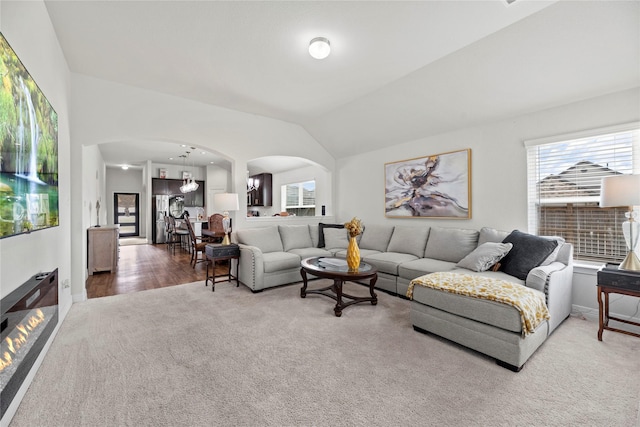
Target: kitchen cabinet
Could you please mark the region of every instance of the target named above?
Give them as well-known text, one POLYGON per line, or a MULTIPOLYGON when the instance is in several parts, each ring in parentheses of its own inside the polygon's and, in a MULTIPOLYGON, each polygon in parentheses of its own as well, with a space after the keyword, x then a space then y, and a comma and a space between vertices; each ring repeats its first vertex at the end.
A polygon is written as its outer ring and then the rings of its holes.
POLYGON ((152 181, 152 195, 169 195, 168 188, 168 181, 170 180, 165 179, 161 179, 153 178, 152 181))
POLYGON ((180 188, 184 183, 184 181, 179 179, 164 179, 152 178, 152 195, 183 196, 184 200, 183 205, 187 207, 205 207, 205 181, 196 180, 199 186, 197 190, 193 192, 183 194, 180 190, 180 188))
POLYGON ((189 207, 204 207, 205 182, 203 181, 196 180, 198 187, 196 191, 185 193, 184 206, 189 207))
POLYGON ((168 194, 171 195, 179 195, 183 193, 180 191, 180 187, 184 184, 183 180, 174 179, 170 179, 169 181, 168 179, 168 194))
POLYGON ((248 193, 248 206, 258 206, 267 207, 272 206, 272 174, 268 173, 263 173, 261 174, 257 174, 249 177, 255 180, 258 180, 259 184, 258 188, 249 192, 248 193))

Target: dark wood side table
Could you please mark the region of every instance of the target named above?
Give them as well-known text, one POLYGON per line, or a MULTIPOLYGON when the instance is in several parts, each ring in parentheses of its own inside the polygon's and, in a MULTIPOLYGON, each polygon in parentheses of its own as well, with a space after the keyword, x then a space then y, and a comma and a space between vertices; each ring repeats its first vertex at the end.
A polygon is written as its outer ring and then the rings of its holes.
POLYGON ((205 253, 207 260, 207 269, 205 285, 206 287, 210 279, 212 283, 212 291, 215 291, 215 283, 236 280, 236 286, 239 287, 239 280, 237 276, 232 276, 232 269, 231 260, 234 259, 237 261, 237 268, 239 268, 240 254, 240 247, 236 244, 224 245, 217 243, 214 243, 205 245, 205 253), (228 260, 229 262, 228 275, 216 275, 216 261, 228 260), (209 272, 209 267, 212 266, 212 272, 210 276, 209 272), (219 277, 225 278, 223 280, 215 280, 219 277))
POLYGON ((640 337, 640 334, 612 327, 609 326, 609 320, 613 320, 624 323, 640 327, 640 323, 635 322, 610 316, 609 311, 609 294, 612 293, 636 297, 640 298, 640 271, 619 270, 617 264, 606 264, 597 273, 597 279, 599 314, 599 321, 598 340, 602 342, 602 334, 605 329, 633 336, 640 337))

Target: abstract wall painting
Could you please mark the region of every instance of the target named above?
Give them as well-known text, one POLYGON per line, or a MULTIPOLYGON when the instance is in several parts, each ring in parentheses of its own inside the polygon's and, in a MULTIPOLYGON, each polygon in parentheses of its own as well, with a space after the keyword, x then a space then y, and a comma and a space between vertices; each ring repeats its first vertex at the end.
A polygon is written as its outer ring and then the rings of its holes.
POLYGON ((385 216, 392 218, 431 218, 454 219, 471 219, 471 149, 456 151, 399 161, 385 164, 385 216))

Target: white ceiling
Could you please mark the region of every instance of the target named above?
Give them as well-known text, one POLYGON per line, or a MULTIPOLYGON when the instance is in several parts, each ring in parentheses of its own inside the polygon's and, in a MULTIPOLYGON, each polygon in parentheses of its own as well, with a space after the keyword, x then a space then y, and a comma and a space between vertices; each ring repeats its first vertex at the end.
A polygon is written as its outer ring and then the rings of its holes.
MULTIPOLYGON (((281 1, 72 1, 50 0, 45 2, 71 71, 220 106, 300 124, 336 158, 436 134, 640 86, 640 1, 517 1, 509 6, 504 0, 472 1, 281 1), (332 53, 326 60, 314 60, 306 50, 310 39, 321 35, 331 40, 332 53)), ((101 148, 107 163, 126 153, 151 159, 179 154, 179 145, 153 146, 153 150, 130 140, 124 147, 101 148)))

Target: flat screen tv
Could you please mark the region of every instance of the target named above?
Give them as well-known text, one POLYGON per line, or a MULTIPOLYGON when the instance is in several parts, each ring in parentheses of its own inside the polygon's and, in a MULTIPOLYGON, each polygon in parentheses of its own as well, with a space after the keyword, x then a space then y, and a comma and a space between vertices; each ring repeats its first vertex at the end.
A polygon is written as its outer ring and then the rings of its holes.
POLYGON ((16 235, 59 225, 58 176, 58 116, 1 32, 0 35, 0 239, 16 235))

